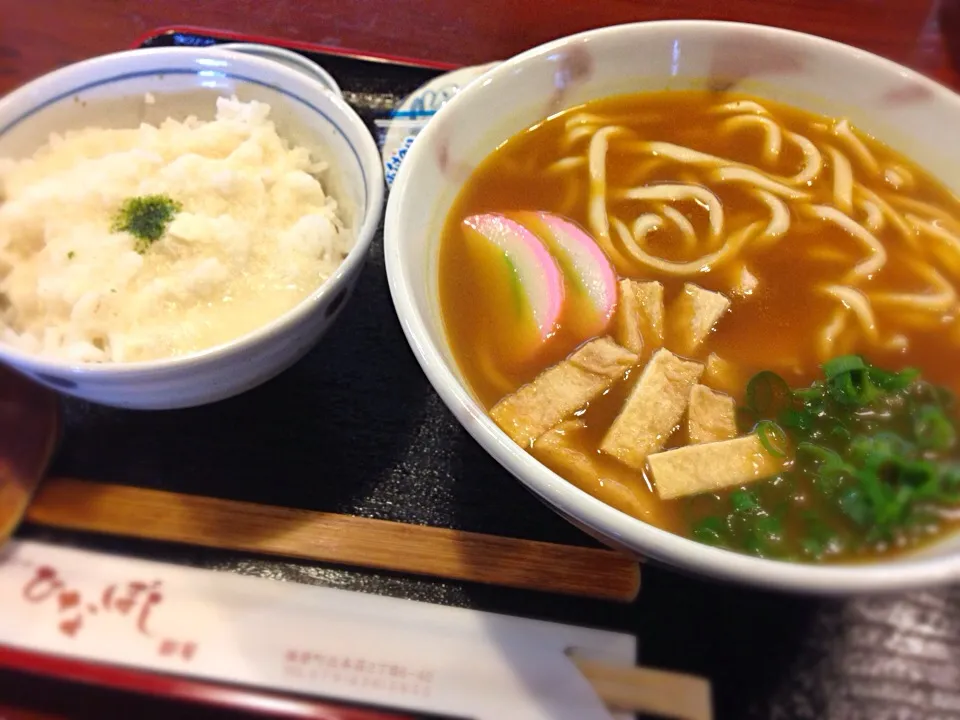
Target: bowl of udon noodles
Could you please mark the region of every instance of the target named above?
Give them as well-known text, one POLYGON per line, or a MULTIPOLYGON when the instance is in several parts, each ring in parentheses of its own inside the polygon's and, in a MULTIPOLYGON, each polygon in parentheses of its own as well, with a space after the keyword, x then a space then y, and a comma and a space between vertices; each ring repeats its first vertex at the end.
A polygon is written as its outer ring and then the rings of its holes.
POLYGON ((960 451, 954 395, 960 388, 960 147, 952 133, 960 119, 960 97, 929 79, 877 56, 827 40, 775 28, 683 20, 608 27, 552 42, 505 61, 466 88, 438 113, 410 149, 394 186, 386 214, 385 249, 391 292, 408 340, 435 389, 470 434, 533 493, 572 522, 613 547, 698 575, 780 589, 824 593, 894 590, 960 580, 960 451))
POLYGON ((0 360, 53 389, 103 404, 136 409, 182 408, 213 402, 244 392, 274 377, 304 356, 339 316, 359 278, 382 213, 383 182, 379 156, 372 136, 354 111, 316 76, 261 57, 209 48, 158 48, 105 55, 58 69, 0 99, 0 360))

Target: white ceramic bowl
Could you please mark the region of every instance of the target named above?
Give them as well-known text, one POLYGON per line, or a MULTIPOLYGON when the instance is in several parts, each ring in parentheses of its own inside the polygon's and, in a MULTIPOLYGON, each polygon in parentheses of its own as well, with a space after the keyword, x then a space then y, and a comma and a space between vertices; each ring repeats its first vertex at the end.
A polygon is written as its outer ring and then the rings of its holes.
POLYGON ((139 409, 163 409, 200 405, 235 395, 266 381, 296 362, 316 343, 341 310, 359 276, 382 213, 383 178, 378 149, 362 121, 344 101, 315 78, 269 59, 208 48, 168 48, 131 51, 103 56, 60 69, 29 83, 0 100, 0 157, 27 157, 54 132, 91 126, 114 128, 135 126, 144 121, 156 124, 168 117, 213 119, 216 97, 235 95, 243 101, 257 100, 271 104, 271 118, 284 138, 315 151, 330 162, 330 190, 340 203, 356 236, 356 244, 336 273, 296 307, 253 332, 206 351, 171 359, 137 363, 77 364, 37 357, 0 343, 0 359, 42 383, 63 392, 103 404, 139 409), (145 100, 147 93, 154 97, 151 105, 145 100))
POLYGON ((710 547, 653 527, 607 506, 558 477, 511 441, 488 417, 464 383, 444 333, 438 301, 438 245, 441 228, 453 200, 474 167, 505 139, 554 113, 589 100, 625 92, 689 88, 733 88, 822 113, 848 116, 860 127, 914 158, 957 192, 960 188, 960 145, 955 138, 960 119, 960 96, 913 72, 869 53, 811 36, 759 26, 697 21, 645 23, 605 28, 549 43, 506 61, 471 84, 444 106, 413 144, 398 174, 388 203, 385 226, 386 265, 395 306, 408 339, 431 383, 469 433, 501 464, 555 510, 604 542, 692 573, 783 589, 828 593, 895 590, 960 580, 960 537, 952 537, 916 555, 871 565, 818 566, 769 561, 710 547))
POLYGON ((338 95, 342 95, 341 89, 336 81, 328 71, 315 62, 301 54, 285 48, 275 46, 253 43, 236 42, 217 45, 215 49, 251 54, 278 62, 312 76, 338 95))

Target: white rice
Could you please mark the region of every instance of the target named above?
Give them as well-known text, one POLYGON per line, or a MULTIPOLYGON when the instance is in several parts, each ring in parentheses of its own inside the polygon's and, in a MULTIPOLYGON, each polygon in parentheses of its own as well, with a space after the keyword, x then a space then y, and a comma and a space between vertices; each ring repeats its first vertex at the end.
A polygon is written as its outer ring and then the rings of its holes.
POLYGON ((27 160, 0 160, 0 339, 29 352, 79 362, 130 362, 172 357, 215 346, 257 328, 295 306, 335 271, 354 243, 354 236, 341 222, 336 201, 328 196, 319 179, 327 167, 313 159, 306 148, 288 146, 269 119, 270 105, 219 98, 215 122, 166 120, 158 127, 145 124, 136 129, 110 130, 91 128, 50 137, 49 143, 27 160), (164 194, 182 205, 163 237, 141 254, 134 250, 134 236, 110 230, 117 212, 129 197, 164 194))

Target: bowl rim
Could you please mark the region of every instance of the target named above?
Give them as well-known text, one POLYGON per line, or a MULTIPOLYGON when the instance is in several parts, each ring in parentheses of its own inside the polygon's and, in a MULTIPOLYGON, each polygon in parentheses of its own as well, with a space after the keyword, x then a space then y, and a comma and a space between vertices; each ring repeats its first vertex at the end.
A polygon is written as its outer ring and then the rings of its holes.
POLYGON ((414 190, 411 174, 447 121, 477 90, 492 79, 509 77, 521 65, 544 58, 573 43, 598 42, 617 35, 704 31, 736 32, 776 39, 789 38, 833 54, 870 62, 875 73, 895 74, 919 83, 934 93, 937 102, 952 102, 960 116, 960 95, 922 74, 879 56, 839 42, 791 30, 744 23, 704 20, 667 20, 624 24, 590 30, 539 45, 502 62, 451 99, 423 130, 400 168, 386 207, 384 241, 385 261, 391 295, 405 336, 430 383, 467 432, 514 477, 558 513, 639 554, 674 568, 711 578, 775 590, 825 595, 901 591, 960 581, 960 552, 931 557, 909 555, 873 564, 816 565, 764 559, 712 547, 656 527, 613 508, 566 481, 517 445, 490 419, 465 385, 459 381, 432 340, 424 317, 414 298, 410 267, 404 255, 404 198, 414 190))
POLYGON ((241 41, 230 41, 205 47, 213 49, 244 53, 280 62, 287 61, 294 64, 304 72, 326 84, 331 92, 342 96, 342 90, 333 76, 319 63, 293 49, 261 43, 241 41))
POLYGON ((384 210, 384 184, 379 152, 372 136, 362 120, 340 95, 333 92, 318 78, 258 55, 206 46, 202 47, 170 47, 127 50, 93 57, 57 69, 32 80, 0 98, 0 116, 10 113, 13 122, 0 123, 1 135, 47 105, 58 103, 78 91, 120 80, 131 72, 116 72, 133 60, 142 65, 148 59, 155 59, 154 70, 141 70, 136 74, 161 74, 174 68, 161 66, 163 62, 183 63, 184 59, 216 59, 242 69, 227 74, 241 81, 267 87, 303 104, 335 129, 354 152, 365 184, 366 210, 356 227, 354 244, 335 271, 308 295, 287 311, 251 331, 209 348, 178 356, 144 361, 97 363, 81 363, 29 353, 0 340, 0 360, 13 361, 32 372, 51 375, 69 374, 71 378, 135 378, 174 372, 189 366, 217 363, 241 347, 259 345, 311 314, 355 272, 359 271, 365 261, 384 210), (260 77, 274 77, 275 81, 258 80, 243 74, 242 68, 254 69, 260 77), (344 127, 351 127, 360 142, 351 141, 344 127), (62 89, 69 82, 69 90, 62 89))

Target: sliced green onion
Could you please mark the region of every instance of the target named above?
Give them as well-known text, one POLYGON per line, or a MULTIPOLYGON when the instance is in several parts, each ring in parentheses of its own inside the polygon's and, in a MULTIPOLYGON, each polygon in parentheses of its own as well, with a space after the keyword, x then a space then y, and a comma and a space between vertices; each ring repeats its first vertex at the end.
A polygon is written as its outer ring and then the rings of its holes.
POLYGON ((759 501, 755 494, 747 490, 740 489, 733 492, 730 497, 733 507, 736 512, 743 513, 751 512, 759 508, 759 501))
POLYGON ((960 465, 955 463, 951 463, 942 468, 941 473, 941 478, 942 484, 947 491, 960 491, 960 465))
POLYGON ((890 495, 892 492, 889 485, 882 483, 878 474, 877 469, 867 466, 856 470, 854 476, 863 491, 864 497, 871 505, 875 513, 880 512, 885 505, 890 501, 890 495))
POLYGON ((822 388, 818 383, 814 383, 811 387, 795 389, 791 392, 792 397, 804 400, 813 400, 819 398, 822 394, 822 388))
POLYGON ((780 412, 778 418, 779 424, 788 428, 804 431, 808 430, 813 426, 815 419, 812 413, 805 410, 800 410, 792 408, 786 408, 780 412))
POLYGON ((913 488, 906 486, 902 486, 897 489, 896 495, 892 498, 891 509, 891 520, 902 521, 907 514, 908 510, 908 506, 912 503, 914 494, 913 488))
POLYGON ((856 489, 850 489, 843 494, 839 500, 839 507, 852 521, 858 525, 863 526, 868 524, 871 517, 871 513, 869 507, 860 490, 856 489))
POLYGON ((776 417, 777 413, 787 404, 791 396, 791 391, 785 380, 777 374, 771 371, 763 371, 756 374, 748 381, 745 394, 746 406, 761 417, 776 417))
POLYGON ((703 519, 696 524, 693 530, 694 537, 701 542, 712 545, 723 545, 726 534, 726 529, 720 517, 710 516, 703 519))
POLYGON ((762 420, 755 426, 755 431, 760 441, 764 448, 771 456, 778 457, 786 457, 789 446, 787 435, 781 427, 771 420, 762 420))
POLYGON ((819 559, 825 552, 826 547, 824 542, 817 538, 813 537, 808 537, 801 540, 801 547, 805 553, 815 558, 819 559))
POLYGON ((852 369, 842 373, 836 374, 829 379, 828 384, 831 397, 839 403, 846 405, 852 405, 863 406, 868 405, 875 401, 879 395, 877 388, 875 388, 866 372, 860 369, 852 369))
POLYGON ((847 355, 834 358, 825 362, 822 366, 822 370, 825 376, 828 381, 839 375, 850 372, 852 370, 861 370, 866 368, 866 364, 861 356, 854 355, 847 355))
POLYGON ((838 543, 838 537, 815 511, 807 511, 803 516, 806 537, 801 543, 801 547, 806 553, 818 558, 824 554, 838 543))
POLYGON ((872 383, 881 389, 892 392, 903 390, 912 384, 919 376, 919 371, 913 368, 907 368, 898 372, 890 372, 874 366, 869 366, 867 373, 872 383))
POLYGON ((836 423, 829 431, 828 435, 832 440, 844 443, 849 443, 852 438, 850 431, 840 423, 836 423))
POLYGON ((782 526, 780 520, 776 517, 772 515, 763 515, 757 519, 754 525, 755 531, 769 539, 778 539, 782 532, 782 526))
POLYGON ((948 450, 956 444, 956 433, 953 425, 942 410, 934 406, 927 405, 919 409, 914 420, 914 434, 917 442, 923 449, 938 450, 948 450))
POLYGON ((901 461, 896 464, 896 475, 895 484, 912 488, 928 486, 932 483, 939 485, 940 481, 940 475, 936 466, 928 461, 920 460, 918 461, 901 461))
POLYGON ((850 457, 853 461, 866 466, 877 467, 888 460, 909 454, 914 449, 910 442, 894 433, 882 431, 874 435, 859 435, 851 439, 848 444, 850 457))
POLYGON ((821 463, 827 465, 840 465, 844 464, 840 455, 836 452, 830 449, 808 442, 800 442, 797 447, 797 455, 805 454, 810 456, 821 463))

